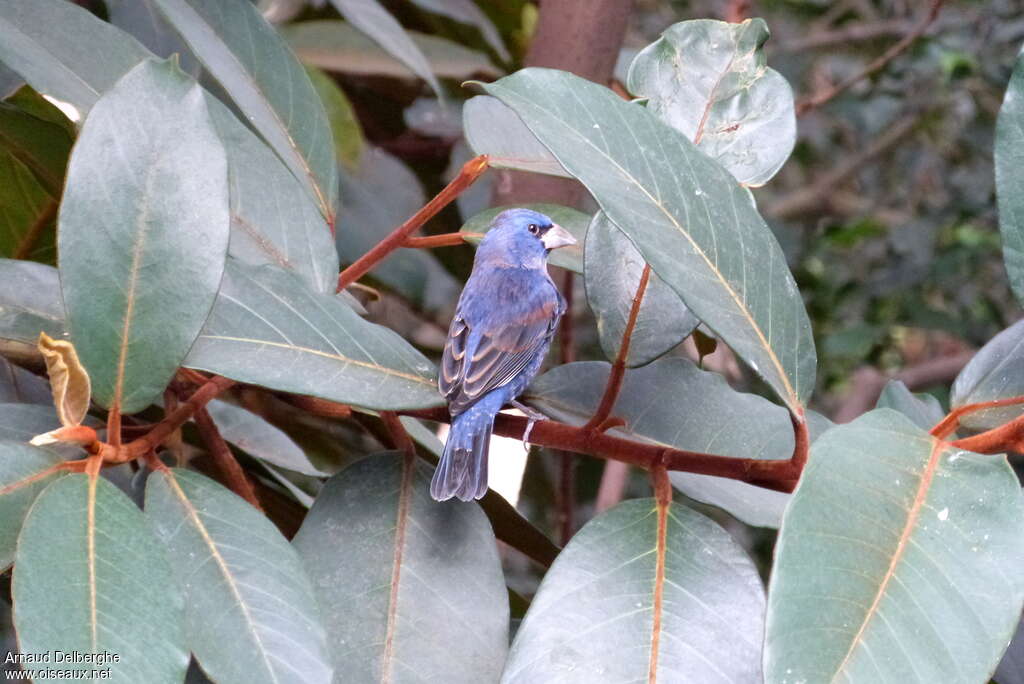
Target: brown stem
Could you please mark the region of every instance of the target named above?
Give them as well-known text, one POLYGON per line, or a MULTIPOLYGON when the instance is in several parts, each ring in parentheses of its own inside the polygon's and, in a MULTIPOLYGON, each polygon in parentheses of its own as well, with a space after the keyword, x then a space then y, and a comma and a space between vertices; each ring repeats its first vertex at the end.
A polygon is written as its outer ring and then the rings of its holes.
POLYGON ((668 506, 672 501, 672 489, 671 484, 666 467, 660 464, 655 464, 650 471, 650 475, 655 498, 658 504, 662 506, 668 506))
POLYGON ((318 416, 322 417, 340 419, 346 419, 352 417, 352 411, 350 407, 346 405, 310 396, 300 395, 283 395, 283 399, 288 403, 296 407, 318 416))
POLYGON ((725 21, 731 23, 741 23, 746 19, 750 9, 751 0, 729 0, 724 16, 725 21))
POLYGON ((637 289, 634 295, 626 326, 623 333, 616 358, 611 368, 605 390, 597 409, 589 421, 585 424, 583 429, 593 431, 609 417, 613 409, 623 383, 632 334, 636 324, 651 272, 650 264, 645 264, 637 289))
POLYGON ((393 448, 402 451, 408 455, 415 456, 415 445, 402 424, 396 413, 391 411, 381 411, 380 417, 387 431, 392 443, 393 448))
POLYGON ((977 453, 992 454, 1004 453, 1008 451, 1024 451, 1024 414, 1015 419, 1001 426, 973 436, 951 442, 952 446, 977 453))
MULTIPOLYGON (((651 443, 639 442, 603 433, 587 431, 582 428, 551 420, 535 422, 530 437, 530 442, 537 445, 619 461, 647 469, 660 462, 669 470, 677 470, 734 479, 781 491, 791 491, 800 474, 798 464, 807 458, 800 455, 806 440, 798 436, 794 458, 767 460, 732 457, 682 450, 651 443)), ((501 413, 496 418, 494 434, 520 439, 526 429, 527 421, 525 417, 501 413)), ((440 422, 451 422, 446 408, 401 411, 402 414, 440 422)), ((803 432, 807 427, 801 422, 799 432, 803 432)))
POLYGON ((488 156, 480 155, 465 163, 457 176, 447 186, 411 217, 356 261, 340 273, 337 286, 339 292, 363 276, 393 251, 402 245, 408 237, 444 208, 483 174, 488 166, 488 156))
POLYGON ((193 419, 203 441, 230 489, 248 502, 258 510, 263 510, 257 497, 253 485, 248 479, 234 455, 220 433, 210 414, 205 407, 196 407, 193 419))
POLYGON ((1015 405, 1024 404, 1024 396, 968 404, 954 409, 941 421, 932 428, 930 432, 933 436, 943 439, 954 432, 959 426, 961 418, 975 412, 988 409, 1015 405))
POLYGON ((430 248, 452 246, 457 246, 466 244, 466 238, 475 237, 482 238, 483 234, 473 233, 454 232, 430 236, 418 237, 410 237, 406 239, 402 246, 408 248, 430 248))
POLYGON ((115 449, 121 448, 121 414, 119 405, 115 403, 110 409, 108 413, 107 424, 107 439, 110 445, 115 449))
POLYGON ((800 100, 797 104, 796 109, 797 116, 801 116, 813 109, 822 105, 848 89, 861 80, 878 72, 913 44, 918 38, 922 36, 937 16, 944 0, 932 0, 928 11, 920 23, 909 33, 880 56, 867 65, 862 71, 821 92, 800 100))
POLYGON ((32 225, 22 238, 16 247, 11 258, 19 260, 27 259, 37 244, 44 231, 51 223, 56 216, 59 204, 56 200, 50 200, 32 225))
POLYGON ((122 463, 144 456, 147 452, 156 448, 176 430, 194 415, 196 411, 204 406, 218 395, 235 384, 232 380, 219 376, 214 376, 207 381, 173 412, 167 416, 143 437, 116 448, 109 444, 102 444, 100 450, 106 462, 113 463, 122 463))

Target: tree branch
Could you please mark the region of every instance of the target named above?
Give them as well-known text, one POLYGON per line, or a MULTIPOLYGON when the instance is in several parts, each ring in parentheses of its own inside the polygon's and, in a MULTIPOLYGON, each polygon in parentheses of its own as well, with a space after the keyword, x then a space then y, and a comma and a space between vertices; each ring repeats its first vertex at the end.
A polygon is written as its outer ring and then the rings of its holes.
POLYGON ((231 490, 249 503, 258 510, 263 511, 252 484, 248 479, 234 455, 220 433, 210 414, 205 407, 196 407, 193 418, 202 439, 223 477, 231 490))
POLYGON ((988 409, 1024 404, 1024 396, 974 403, 962 406, 953 410, 941 421, 931 429, 930 433, 934 436, 943 439, 954 432, 959 427, 960 419, 969 414, 988 409))
POLYGON ((913 44, 916 40, 922 36, 937 16, 944 0, 932 0, 930 7, 922 21, 909 33, 880 56, 871 62, 860 72, 821 92, 800 100, 796 106, 796 116, 802 116, 812 109, 822 105, 848 89, 861 80, 878 72, 913 44))
MULTIPOLYGON (((648 470, 658 463, 670 469, 735 479, 779 491, 791 491, 800 474, 798 458, 767 460, 732 457, 677 449, 656 444, 635 441, 603 433, 586 431, 581 427, 550 420, 535 422, 530 435, 530 442, 542 446, 631 464, 648 470)), ((498 413, 493 434, 521 439, 527 425, 527 418, 520 416, 498 413)), ((400 411, 401 414, 439 422, 450 422, 450 416, 445 408, 400 411)), ((806 440, 797 437, 797 449, 806 440)))
POLYGON ((339 274, 337 289, 338 293, 360 278, 396 249, 402 246, 412 233, 424 225, 427 221, 438 213, 481 176, 488 167, 488 159, 486 155, 480 155, 465 163, 457 176, 430 201, 360 258, 339 274))

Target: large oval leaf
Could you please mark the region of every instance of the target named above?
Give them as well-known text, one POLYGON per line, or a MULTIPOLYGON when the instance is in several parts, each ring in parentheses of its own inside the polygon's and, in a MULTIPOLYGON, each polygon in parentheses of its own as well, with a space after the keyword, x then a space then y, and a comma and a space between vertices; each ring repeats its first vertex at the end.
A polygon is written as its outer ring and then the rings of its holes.
MULTIPOLYGON (((980 402, 1024 396, 1024 324, 1021 320, 999 333, 982 348, 961 371, 952 386, 950 402, 952 408, 980 402)), ((1024 405, 1012 405, 1007 407, 987 409, 968 414, 961 419, 961 424, 974 429, 990 429, 1015 418, 1024 412, 1024 405)))
POLYGON ((476 154, 487 154, 489 165, 496 168, 509 168, 555 176, 571 177, 558 160, 531 132, 515 112, 497 98, 485 95, 473 97, 466 102, 463 109, 463 124, 466 140, 476 154))
MULTIPOLYGON (((689 361, 679 358, 663 358, 642 368, 628 371, 612 413, 626 421, 626 426, 614 428, 610 434, 681 449, 739 457, 765 459, 789 459, 793 450, 793 430, 787 410, 759 396, 735 392, 721 375, 700 370, 689 361)), ((556 367, 536 379, 524 395, 526 401, 554 419, 581 426, 594 414, 607 382, 610 365, 602 362, 580 362, 556 367)), ((721 507, 739 519, 756 526, 777 527, 789 498, 787 494, 758 487, 733 479, 673 471, 670 476, 674 485, 691 498, 721 507)), ((813 412, 807 412, 812 439, 832 426, 828 420, 813 412)))
POLYGON ((654 270, 679 294, 691 310, 765 379, 792 411, 799 413, 813 387, 816 361, 808 317, 778 242, 752 204, 749 196, 722 167, 697 150, 690 141, 640 106, 623 101, 610 90, 568 73, 531 67, 483 87, 509 105, 570 173, 582 181, 611 220, 628 235, 654 270))
POLYGON ((1015 571, 1024 561, 1024 504, 1019 483, 1003 456, 973 455, 940 442, 892 410, 880 409, 830 431, 817 442, 784 519, 777 547, 769 595, 765 664, 767 681, 925 682, 974 683, 987 680, 1015 630, 1024 600, 1024 579, 1015 571))
POLYGON ((51 406, 53 401, 48 383, 41 377, 10 362, 5 357, 0 357, 0 403, 15 403, 38 404, 46 406, 51 406))
POLYGON ((20 647, 23 653, 78 652, 85 654, 115 653, 119 660, 95 667, 110 670, 109 681, 136 684, 143 682, 182 682, 189 659, 184 637, 182 597, 172 577, 165 551, 157 542, 136 505, 107 480, 76 473, 56 480, 41 494, 26 519, 18 543, 13 582, 16 627, 20 647))
POLYGON ((934 396, 927 394, 913 394, 901 380, 889 380, 883 389, 876 404, 876 408, 890 408, 903 414, 909 418, 920 428, 927 431, 944 419, 946 414, 940 403, 934 396))
MULTIPOLYGON (((403 78, 415 75, 408 67, 350 24, 335 19, 300 22, 283 27, 281 33, 304 62, 329 71, 403 78)), ((426 57, 432 72, 442 78, 466 78, 475 74, 496 77, 502 74, 485 55, 443 38, 411 31, 406 31, 426 57)))
POLYGON ((98 19, 88 11, 66 0, 5 0, 0 6, 0 33, 4 38, 0 43, 0 60, 17 72, 38 91, 70 103, 84 113, 127 72, 150 54, 141 44, 115 27, 98 19))
POLYGON ((13 563, 18 536, 27 513, 41 491, 51 482, 68 471, 54 469, 63 459, 53 451, 15 442, 0 441, 0 570, 4 570, 13 563))
POLYGON ((83 127, 69 164, 68 181, 61 209, 58 240, 62 291, 72 340, 92 380, 94 400, 108 407, 118 406, 125 414, 140 410, 159 397, 209 315, 222 275, 229 233, 228 181, 224 151, 212 126, 202 90, 170 62, 143 61, 97 102, 83 127))
POLYGON ((145 507, 147 517, 159 537, 168 547, 176 578, 185 594, 187 638, 192 651, 211 678, 223 684, 323 683, 331 681, 331 669, 319 615, 308 578, 296 553, 273 524, 248 503, 202 475, 179 469, 154 472, 147 481, 145 507))
POLYGON ((433 501, 429 494, 431 468, 393 452, 369 456, 330 479, 320 493, 294 541, 312 578, 324 615, 338 684, 357 681, 397 681, 492 682, 498 679, 507 652, 509 605, 495 540, 487 519, 477 505, 433 501))
POLYGON ((333 222, 337 196, 337 176, 331 132, 323 106, 304 69, 272 26, 265 21, 253 4, 245 0, 154 0, 169 21, 182 36, 213 77, 222 85, 248 121, 260 134, 310 193, 323 215, 333 222))
POLYGON ((210 319, 184 362, 187 366, 224 375, 233 379, 288 392, 311 395, 368 408, 389 409, 425 407, 442 405, 431 363, 394 331, 365 321, 339 298, 310 291, 294 276, 273 266, 252 267, 229 260, 224 282, 210 319))
POLYGON ((1024 304, 1024 58, 1019 58, 1013 71, 997 121, 994 154, 999 221, 1003 242, 1003 254, 1011 286, 1018 300, 1024 304))
MULTIPOLYGON (((623 337, 646 262, 624 233, 602 212, 598 212, 593 218, 587 233, 584 249, 584 280, 588 304, 595 315, 601 348, 610 361, 617 358, 623 337)), ((679 297, 658 275, 652 272, 646 287, 631 338, 626 364, 631 367, 647 364, 683 341, 699 325, 699 320, 692 314, 679 297)))
POLYGON ((329 227, 309 198, 299 181, 291 174, 278 157, 218 100, 208 94, 207 101, 213 121, 226 151, 229 169, 231 213, 230 255, 244 262, 255 264, 269 263, 293 271, 317 292, 333 292, 339 268, 338 258, 329 227))
POLYGON ((709 519, 681 505, 659 506, 651 499, 630 500, 588 522, 570 541, 544 578, 513 643, 502 682, 538 684, 548 682, 589 684, 616 681, 679 682, 754 682, 760 680, 760 656, 763 631, 764 590, 752 561, 727 533, 709 519))
POLYGON ((635 95, 647 99, 646 107, 696 143, 697 147, 728 169, 740 183, 750 186, 762 186, 779 170, 792 151, 796 140, 796 121, 792 91, 784 76, 767 66, 762 46, 770 35, 763 19, 749 19, 737 24, 713 20, 684 21, 673 25, 656 41, 642 50, 630 65, 627 88, 635 95))
POLYGON ((444 95, 440 85, 431 70, 429 63, 419 47, 405 31, 396 19, 376 0, 330 0, 341 15, 353 26, 371 38, 381 47, 404 64, 426 82, 439 95, 444 95))

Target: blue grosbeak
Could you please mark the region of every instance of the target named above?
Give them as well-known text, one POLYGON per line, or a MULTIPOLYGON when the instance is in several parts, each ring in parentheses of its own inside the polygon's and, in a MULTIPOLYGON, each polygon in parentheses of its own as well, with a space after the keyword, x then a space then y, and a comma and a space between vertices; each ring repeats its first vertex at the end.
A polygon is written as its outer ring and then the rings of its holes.
POLYGON ((444 452, 431 483, 431 496, 440 502, 454 496, 464 501, 481 498, 487 489, 487 456, 495 415, 524 390, 540 368, 548 350, 558 321, 567 305, 547 273, 547 255, 553 249, 577 242, 568 232, 545 215, 526 209, 510 209, 498 215, 477 250, 472 273, 461 295, 445 344, 438 386, 448 402, 452 421, 444 452))

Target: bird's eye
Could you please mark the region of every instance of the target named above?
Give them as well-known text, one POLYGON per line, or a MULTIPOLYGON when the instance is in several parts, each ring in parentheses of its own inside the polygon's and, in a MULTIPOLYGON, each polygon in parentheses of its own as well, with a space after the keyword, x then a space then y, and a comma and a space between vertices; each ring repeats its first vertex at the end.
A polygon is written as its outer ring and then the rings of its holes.
POLYGON ((539 227, 535 224, 529 224, 528 226, 528 230, 531 234, 536 235, 537 235, 539 231, 539 227))

